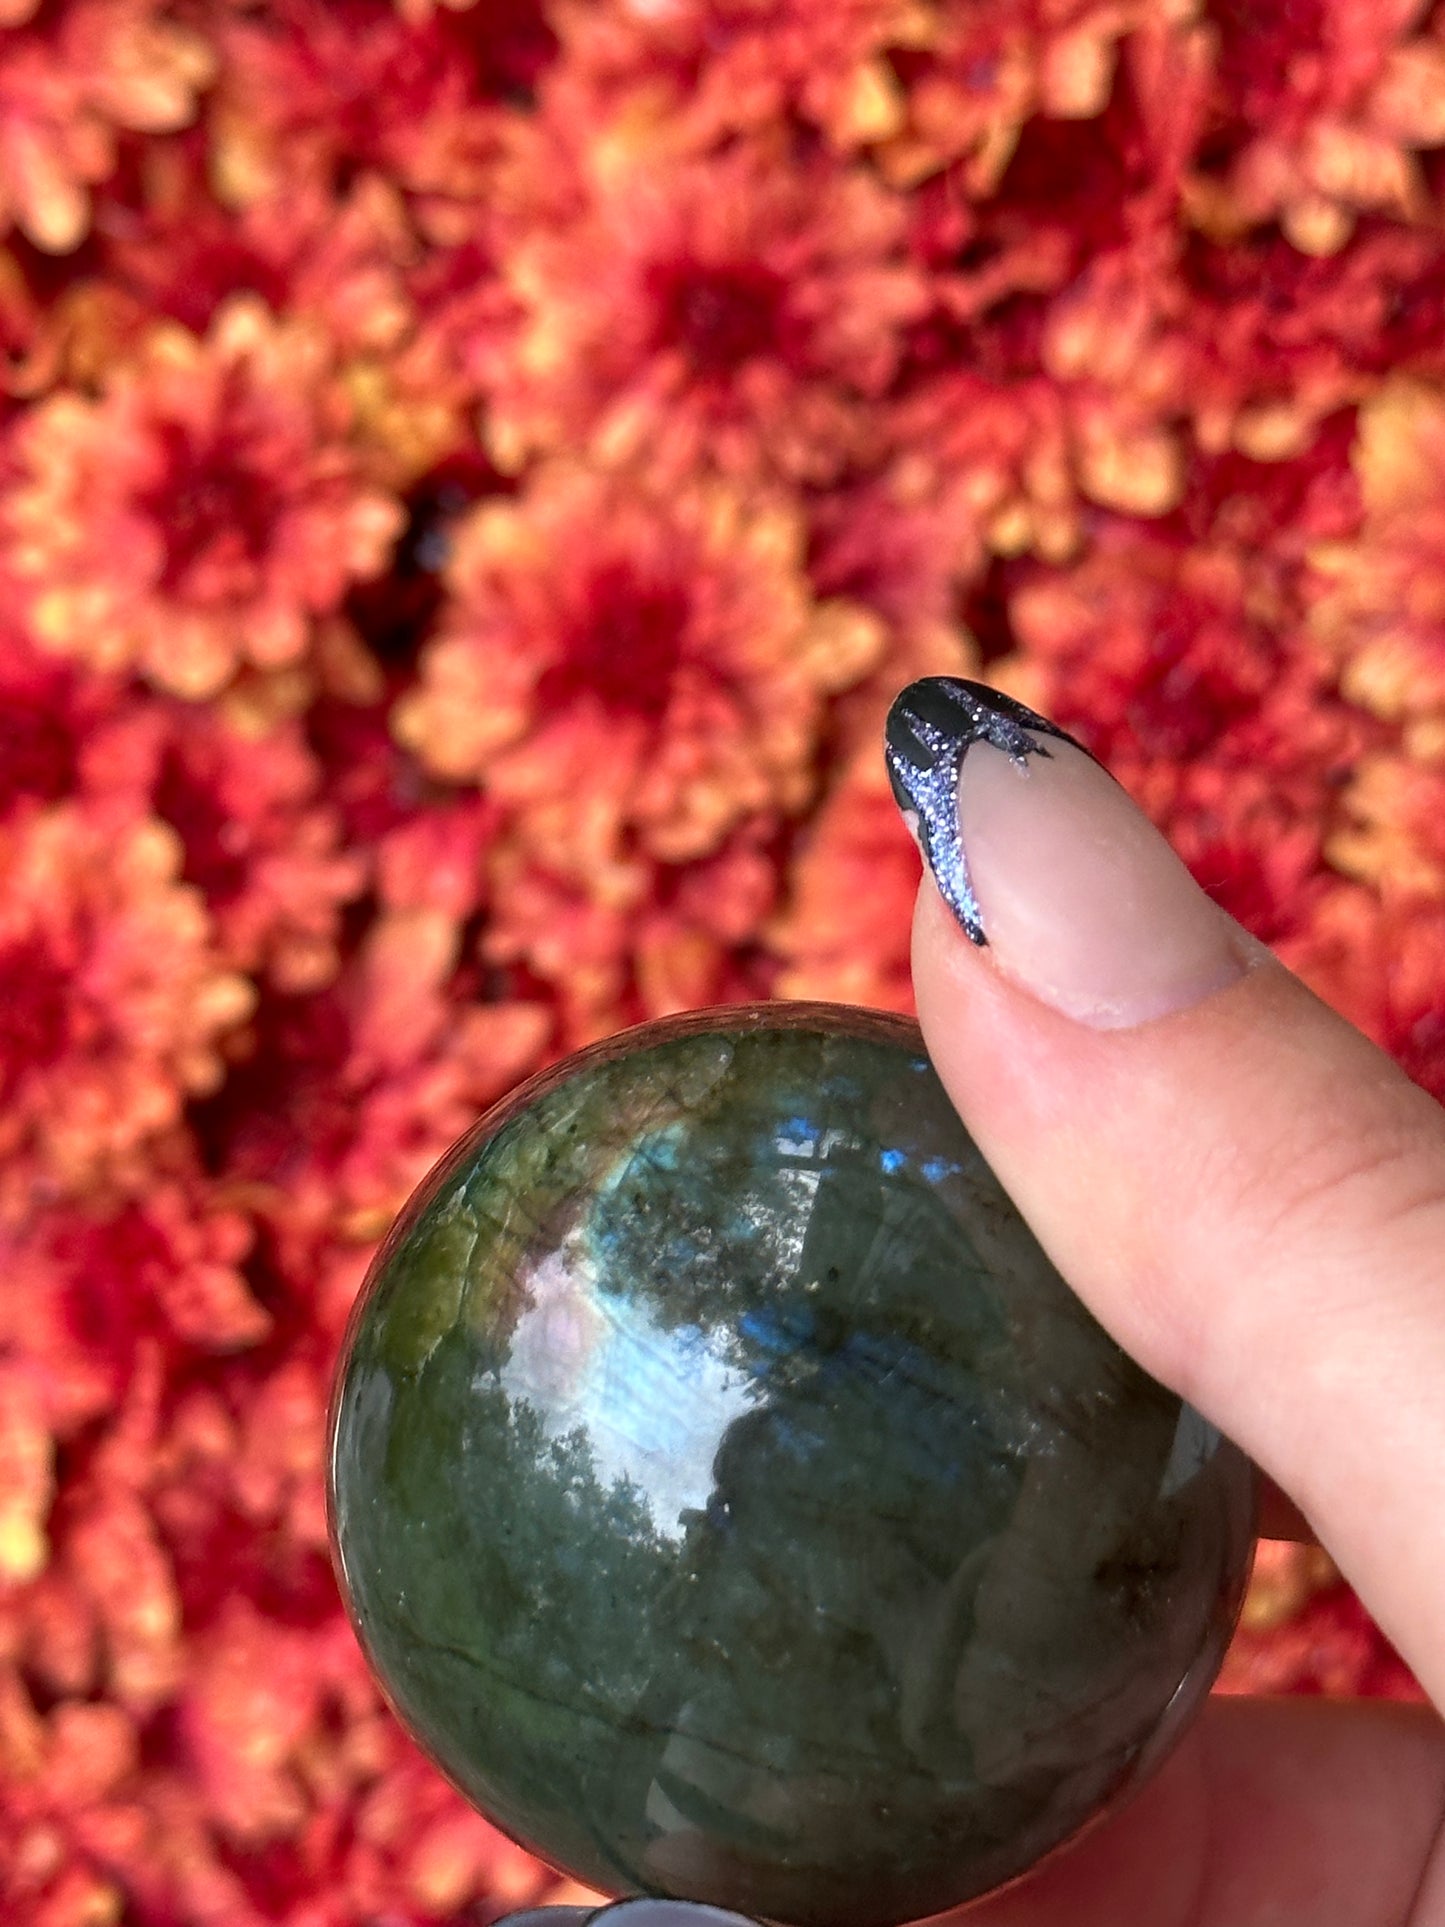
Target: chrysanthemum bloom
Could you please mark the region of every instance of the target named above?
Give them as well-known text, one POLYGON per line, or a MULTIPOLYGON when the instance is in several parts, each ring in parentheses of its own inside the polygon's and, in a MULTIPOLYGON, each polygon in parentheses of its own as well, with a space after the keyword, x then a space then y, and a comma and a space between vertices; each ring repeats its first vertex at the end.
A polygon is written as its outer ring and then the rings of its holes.
POLYGON ((11 567, 29 596, 31 625, 43 645, 107 671, 134 667, 162 687, 192 699, 213 694, 245 663, 269 670, 298 663, 306 653, 312 619, 335 609, 350 584, 381 569, 403 518, 398 501, 369 482, 352 439, 353 412, 324 335, 301 324, 277 322, 256 300, 239 299, 226 306, 205 338, 161 324, 112 375, 96 401, 63 391, 33 409, 16 431, 16 475, 0 502, 11 567))
POLYGON ((1445 979, 1445 904, 1418 897, 1384 899, 1370 887, 1340 879, 1294 944, 1282 951, 1285 960, 1315 991, 1390 1053, 1414 1080, 1445 1101, 1445 1002, 1440 991, 1445 979))
POLYGON ((570 187, 570 203, 501 233, 497 266, 521 313, 512 339, 486 352, 484 434, 500 466, 515 470, 531 453, 583 447, 601 464, 642 463, 669 480, 707 464, 739 478, 772 475, 825 483, 863 455, 872 440, 875 403, 899 366, 905 325, 926 306, 926 280, 904 255, 905 207, 868 172, 819 153, 800 160, 779 131, 705 156, 668 148, 678 131, 634 111, 594 126, 556 126, 561 110, 536 124, 531 166, 544 182, 558 176, 570 187))
POLYGON ((0 231, 16 225, 39 247, 59 254, 75 248, 91 224, 91 188, 112 173, 119 132, 165 133, 188 125, 195 115, 198 94, 214 76, 215 60, 208 42, 180 23, 160 0, 75 0, 42 8, 34 0, 8 0, 0 49, 0 231))
POLYGON ((1041 374, 1004 381, 961 369, 920 385, 897 404, 890 429, 895 452, 874 492, 886 501, 889 520, 928 518, 938 534, 931 567, 944 570, 953 584, 966 583, 979 573, 990 554, 1012 556, 1030 552, 1055 563, 1072 556, 1080 542, 1082 506, 1065 396, 1041 374))
POLYGON ((286 192, 232 209, 218 202, 204 172, 204 151, 180 146, 157 157, 145 176, 140 201, 95 238, 107 281, 198 335, 204 335, 225 303, 240 295, 258 297, 278 316, 320 323, 340 359, 391 350, 414 319, 404 280, 422 250, 396 187, 377 175, 364 176, 344 195, 336 196, 314 181, 297 181, 286 192))
POLYGON ((1027 678, 1026 694, 1083 736, 1172 840, 1210 892, 1264 940, 1285 945, 1308 923, 1321 888, 1330 882, 1323 853, 1342 783, 1370 734, 1367 720, 1330 696, 1328 671, 1278 588, 1279 561, 1249 559, 1227 544, 1193 546, 1125 524, 1114 524, 1075 570, 1022 583, 1012 598, 1011 618, 1025 651, 1007 667, 1027 678))
POLYGON ((99 808, 65 804, 15 816, 0 827, 0 1154, 7 1166, 3 1203, 23 1204, 32 1183, 42 1191, 75 1190, 110 1172, 130 1172, 148 1139, 178 1122, 188 1095, 214 1088, 221 1075, 220 1040, 252 1007, 252 987, 220 962, 199 894, 177 880, 183 851, 175 834, 157 821, 114 821, 99 808))
MULTIPOLYGON (((229 300, 257 295, 279 319, 317 329, 331 343, 337 375, 351 402, 353 441, 374 479, 405 489, 443 457, 474 444, 478 385, 464 364, 460 343, 475 357, 499 317, 513 308, 495 274, 483 231, 469 215, 465 237, 455 247, 429 245, 420 237, 410 202, 392 177, 365 171, 343 189, 310 175, 287 179, 285 189, 233 206, 219 204, 205 172, 205 150, 179 146, 153 159, 134 195, 95 238, 105 275, 99 285, 113 305, 130 298, 147 325, 157 310, 202 335, 229 300)), ((69 321, 79 295, 53 312, 49 333, 69 349, 82 317, 69 321)), ((124 339, 100 360, 100 379, 130 347, 124 339)))
MULTIPOLYGON (((982 570, 986 553, 978 518, 951 505, 937 485, 938 471, 932 461, 916 466, 900 463, 896 474, 886 473, 855 488, 830 491, 811 506, 812 539, 811 576, 822 594, 846 596, 871 608, 884 619, 896 640, 884 661, 886 669, 899 657, 895 688, 911 678, 910 662, 902 655, 904 641, 952 635, 961 585, 971 582, 982 570)), ((970 673, 959 662, 937 664, 938 673, 970 673)))
POLYGON ((486 885, 486 859, 496 820, 495 809, 473 796, 414 816, 381 837, 376 854, 377 914, 335 981, 319 995, 262 1000, 249 1054, 230 1074, 227 1103, 212 1117, 213 1160, 266 1221, 279 1251, 286 1290, 304 1293, 312 1317, 319 1241, 361 1245, 378 1237, 428 1167, 485 1106, 537 1065, 551 1029, 550 1013, 539 997, 487 995, 467 946, 486 885))
MULTIPOLYGON (((255 1191, 255 1208, 271 1229, 288 1289, 308 1300, 315 1289, 319 1246, 368 1246, 381 1235, 430 1166, 488 1105, 537 1067, 552 1027, 551 1013, 540 1001, 468 1002, 443 981, 435 955, 418 955, 418 939, 431 935, 420 919, 382 918, 354 970, 318 1000, 269 1013, 276 1021, 237 1086, 248 1102, 225 1121, 229 1174, 255 1191), (387 1041, 384 1026, 405 1015, 404 1038, 387 1041), (303 1027, 319 1033, 302 1049, 303 1027), (279 1106, 275 1116, 264 1109, 268 1099, 279 1106)), ((313 1314, 332 1339, 341 1336, 323 1301, 313 1314)))
POLYGON ((714 854, 688 863, 664 864, 633 858, 625 872, 614 872, 606 900, 515 842, 501 841, 493 859, 494 904, 481 939, 483 957, 492 965, 546 990, 556 1011, 558 1050, 572 1050, 637 1022, 689 1008, 755 999, 772 993, 774 974, 760 944, 777 895, 779 870, 775 826, 767 821, 742 824, 714 854))
POLYGON ((903 98, 888 55, 924 48, 937 30, 933 10, 918 0, 724 0, 627 0, 603 8, 581 1, 557 9, 563 61, 608 91, 666 84, 675 94, 674 109, 700 141, 781 120, 791 113, 818 128, 836 151, 843 152, 893 136, 903 123, 903 98))
POLYGON ((294 992, 315 988, 335 975, 341 910, 365 884, 367 866, 360 852, 341 850, 338 813, 318 798, 321 773, 296 722, 285 720, 264 729, 245 729, 218 712, 157 705, 150 793, 152 809, 182 837, 184 879, 200 888, 213 923, 216 948, 233 968, 264 975, 280 990, 294 992))
POLYGON ((1400 744, 1361 760, 1340 800, 1341 819, 1332 832, 1327 853, 1337 869, 1366 883, 1389 902, 1445 904, 1445 717, 1429 731, 1428 754, 1416 757, 1400 744))
POLYGON ((909 948, 913 904, 920 874, 918 853, 901 821, 874 741, 849 766, 803 836, 791 869, 784 911, 767 933, 768 949, 782 961, 775 989, 780 996, 834 1000, 905 1012, 913 1011, 909 948))
POLYGON ((1244 1695, 1295 1693, 1343 1698, 1370 1697, 1423 1702, 1423 1692, 1349 1590, 1326 1554, 1318 1547, 1264 1540, 1257 1547, 1255 1567, 1238 1627, 1214 1691, 1244 1695))
POLYGON ((1368 399, 1391 368, 1403 362, 1420 372, 1445 373, 1445 346, 1438 327, 1445 268, 1437 238, 1428 232, 1377 222, 1335 255, 1305 256, 1277 232, 1258 236, 1248 249, 1198 239, 1181 257, 1181 282, 1188 299, 1177 323, 1188 360, 1187 388, 1197 443, 1211 455, 1231 447, 1254 462, 1288 462, 1310 448, 1330 415, 1368 399))
MULTIPOLYGON (((257 295, 278 318, 318 329, 328 340, 354 415, 351 437, 369 473, 389 487, 406 488, 443 456, 474 440, 475 382, 467 377, 454 343, 459 332, 475 342, 489 303, 503 311, 509 306, 476 236, 448 251, 424 245, 397 183, 371 172, 340 193, 311 177, 288 183, 286 190, 233 208, 218 204, 204 172, 204 150, 178 147, 155 159, 136 198, 95 237, 111 304, 131 298, 147 326, 156 310, 202 335, 234 296, 257 295)), ((50 331, 74 360, 78 295, 55 310, 50 331)), ((125 358, 130 346, 123 338, 98 366, 103 380, 112 360, 125 358)))
POLYGON ((88 675, 72 664, 39 650, 16 623, 13 604, 19 599, 13 585, 0 585, 0 819, 19 807, 58 802, 83 789, 135 797, 144 792, 146 744, 134 741, 134 718, 138 705, 119 679, 88 675))
POLYGON ((282 0, 263 11, 236 9, 215 28, 222 69, 211 109, 215 172, 221 198, 238 205, 290 190, 293 183, 311 181, 332 192, 359 174, 377 174, 405 189, 421 219, 454 228, 457 204, 476 203, 487 184, 494 159, 500 92, 527 85, 551 52, 552 40, 535 0, 491 0, 475 12, 443 8, 423 20, 409 20, 388 0, 282 0))
POLYGON ((1017 583, 1009 612, 1035 692, 1113 768, 1129 776, 1158 767, 1162 780, 1212 757, 1228 755, 1243 766, 1257 756, 1267 703, 1290 685, 1302 712, 1323 711, 1299 746, 1301 762, 1315 761, 1332 787, 1340 755, 1337 714, 1324 713, 1327 675, 1307 641, 1294 632, 1274 578, 1282 572, 1275 558, 1243 554, 1225 542, 1195 544, 1118 519, 1100 520, 1091 552, 1068 571, 1031 570, 1017 583))
POLYGON ((803 529, 792 509, 706 482, 666 497, 574 467, 540 472, 519 498, 483 505, 457 533, 444 626, 424 654, 419 682, 395 710, 396 733, 436 775, 486 785, 536 854, 586 882, 599 900, 628 889, 629 842, 664 862, 694 859, 715 849, 733 825, 760 812, 798 810, 811 791, 813 750, 826 697, 855 683, 880 656, 882 626, 855 605, 814 603, 803 570, 803 529))
POLYGON ((1417 156, 1445 144, 1445 47, 1436 31, 1420 31, 1426 0, 1355 0, 1350 4, 1310 4, 1299 11, 1235 0, 1211 10, 1219 28, 1215 145, 1230 155, 1225 167, 1199 171, 1191 197, 1196 220, 1226 239, 1250 226, 1278 220, 1291 243, 1309 254, 1330 254, 1345 244, 1361 214, 1380 213, 1405 219, 1425 219, 1430 203, 1417 156))
MULTIPOLYGON (((112 1197, 31 1212, 18 1224, 0 1226, 0 1263, 13 1288, 0 1296, 0 1350, 10 1382, 0 1401, 0 1453, 7 1465, 0 1508, 0 1583, 33 1578, 46 1562, 54 1453, 118 1410, 139 1367, 142 1350, 162 1343, 175 1353, 216 1357, 254 1345, 268 1333, 272 1321, 250 1292, 238 1267, 250 1244, 250 1226, 241 1214, 218 1203, 184 1158, 140 1199, 123 1203, 112 1197)), ((51 1693, 87 1693, 98 1683, 83 1667, 83 1648, 61 1637, 34 1654, 36 1669, 51 1693)))
POLYGON ((79 795, 167 822, 183 839, 181 878, 202 890, 219 959, 233 969, 261 973, 284 991, 313 988, 334 973, 340 910, 362 889, 367 867, 359 851, 342 851, 339 811, 319 798, 324 774, 293 717, 258 725, 237 702, 225 712, 179 704, 39 650, 0 618, 0 816, 79 795))
POLYGON ((977 318, 991 351, 985 360, 1017 364, 1005 373, 949 365, 904 393, 891 413, 892 454, 877 492, 891 500, 896 513, 934 514, 945 537, 941 559, 966 579, 989 554, 1006 557, 1029 553, 1058 564, 1078 548, 1090 503, 1152 520, 1179 506, 1186 482, 1189 355, 1178 324, 1183 303, 1168 262, 1173 249, 1143 244, 1100 254, 1048 302, 1033 302, 1025 351, 1008 341, 1008 321, 977 318))
POLYGON ((1310 557, 1317 572, 1312 619, 1315 631, 1338 664, 1343 690, 1379 716, 1394 719, 1432 717, 1445 710, 1445 388, 1401 376, 1389 379, 1360 412, 1352 460, 1363 500, 1363 519, 1355 539, 1319 544, 1310 557))
POLYGON ((957 164, 962 185, 975 197, 992 193, 1012 157, 1026 122, 1038 114, 1056 120, 1089 119, 1103 112, 1113 87, 1120 45, 1127 35, 1147 26, 1154 37, 1186 29, 1193 6, 1155 0, 973 0, 941 10, 927 60, 916 62, 906 97, 906 124, 882 151, 882 164, 891 177, 910 186, 941 167, 957 164))

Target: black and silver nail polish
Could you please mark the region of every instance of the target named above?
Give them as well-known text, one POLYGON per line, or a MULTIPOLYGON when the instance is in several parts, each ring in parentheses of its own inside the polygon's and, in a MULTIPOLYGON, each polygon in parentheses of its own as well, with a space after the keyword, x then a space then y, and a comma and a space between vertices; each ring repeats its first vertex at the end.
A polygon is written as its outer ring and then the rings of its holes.
POLYGON ((1073 744, 1074 739, 1036 712, 982 683, 938 675, 913 682, 895 700, 887 718, 885 752, 894 797, 906 817, 913 819, 923 855, 945 900, 974 944, 986 944, 980 909, 971 884, 958 821, 959 782, 964 755, 973 744, 984 740, 1022 766, 1030 755, 1050 756, 1041 736, 1073 744))
POLYGON ((509 1916, 498 1927, 605 1927, 674 1927, 755 1927, 742 1916, 706 1905, 656 1898, 638 1898, 604 1905, 597 1908, 544 1907, 509 1916))

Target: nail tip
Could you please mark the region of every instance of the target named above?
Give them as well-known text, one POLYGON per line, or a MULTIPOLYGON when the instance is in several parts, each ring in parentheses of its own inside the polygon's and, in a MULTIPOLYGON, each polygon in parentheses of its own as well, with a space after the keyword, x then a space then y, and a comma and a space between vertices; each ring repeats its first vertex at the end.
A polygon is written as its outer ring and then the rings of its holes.
POLYGON ((1049 756, 1047 745, 1034 739, 1041 735, 1070 742, 1074 739, 1035 711, 983 683, 948 675, 916 679, 897 694, 889 710, 884 732, 885 762, 894 799, 900 810, 918 817, 920 849, 946 904, 972 943, 981 948, 988 944, 957 830, 958 785, 964 754, 977 742, 986 741, 1021 764, 1029 755, 1049 756))

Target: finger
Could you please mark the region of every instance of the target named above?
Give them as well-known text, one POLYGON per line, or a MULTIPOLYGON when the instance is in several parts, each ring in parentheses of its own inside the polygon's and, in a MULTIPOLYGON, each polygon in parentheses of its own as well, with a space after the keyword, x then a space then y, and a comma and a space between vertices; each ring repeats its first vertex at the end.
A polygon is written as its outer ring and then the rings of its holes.
MULTIPOLYGON (((1445 1731, 1426 1709, 1378 1703, 1343 1708, 1316 1701, 1213 1700, 1162 1770, 1134 1800, 1001 1895, 978 1903, 956 1918, 963 1927, 1118 1927, 1123 1919, 1158 1927, 1404 1927, 1434 1927, 1421 1902, 1445 1791, 1445 1731)), ((740 1916, 680 1901, 629 1902, 602 1910, 547 1908, 508 1918, 506 1927, 715 1927, 750 1927, 740 1916)))
POLYGON ((975 686, 935 679, 904 694, 890 719, 890 763, 939 885, 920 892, 913 949, 917 1002, 932 1061, 979 1143, 1066 1277, 1131 1353, 1224 1428, 1292 1498, 1436 1699, 1445 1694, 1445 1141, 1445 1114, 1382 1054, 1316 1000, 1208 901, 1164 842, 1099 766, 1040 719, 975 686))
POLYGON ((1439 1927, 1424 1909, 1429 1865, 1445 1798, 1445 1729, 1428 1709, 1377 1703, 1342 1706, 1307 1700, 1255 1701, 1215 1698, 1162 1770, 1131 1803, 1010 1890, 960 1915, 960 1927, 1116 1927, 1126 1919, 1158 1927, 1403 1927, 1439 1927))

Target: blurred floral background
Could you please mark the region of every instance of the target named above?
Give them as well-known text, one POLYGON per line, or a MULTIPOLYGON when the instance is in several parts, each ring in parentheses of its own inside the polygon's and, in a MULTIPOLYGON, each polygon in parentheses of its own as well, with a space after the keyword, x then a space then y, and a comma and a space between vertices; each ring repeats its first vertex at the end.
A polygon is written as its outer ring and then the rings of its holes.
MULTIPOLYGON (((890 693, 921 671, 980 672, 1058 717, 1107 759, 1221 901, 1437 1094, 1445 1078, 1445 13, 1411 0, 0 0, 0 1910, 14 1927, 416 1927, 566 1892, 455 1800, 384 1715, 339 1610, 326 1559, 320 1466, 329 1367, 352 1296, 387 1219, 448 1140, 518 1078, 573 1046, 647 1015, 746 996, 824 996, 905 1008, 914 851, 887 797, 877 739, 890 693)), ((1226 1687, 1413 1695, 1416 1687, 1319 1553, 1265 1547, 1226 1687)))

